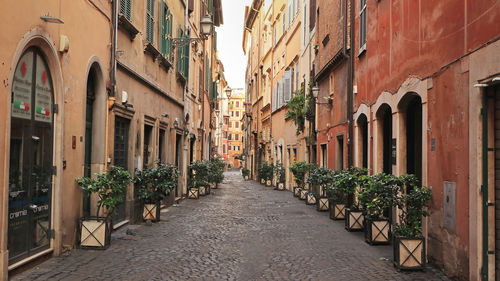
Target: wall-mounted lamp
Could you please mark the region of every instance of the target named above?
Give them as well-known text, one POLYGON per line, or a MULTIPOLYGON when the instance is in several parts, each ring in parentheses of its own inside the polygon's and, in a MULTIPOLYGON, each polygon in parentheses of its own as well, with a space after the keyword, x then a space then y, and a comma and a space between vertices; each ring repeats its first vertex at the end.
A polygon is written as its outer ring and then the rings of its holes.
POLYGON ((162 117, 169 118, 169 114, 165 113, 167 114, 163 114, 162 117))
POLYGON ((228 86, 225 90, 227 98, 229 99, 231 97, 232 93, 232 89, 228 86))
POLYGON ((321 104, 332 105, 333 101, 334 100, 330 97, 326 97, 324 98, 328 101, 326 102, 317 102, 317 100, 319 93, 320 89, 317 87, 313 87, 311 90, 314 100, 315 104, 321 104))
POLYGON ((179 123, 178 118, 176 118, 173 123, 174 128, 175 127, 178 127, 179 125, 179 123))

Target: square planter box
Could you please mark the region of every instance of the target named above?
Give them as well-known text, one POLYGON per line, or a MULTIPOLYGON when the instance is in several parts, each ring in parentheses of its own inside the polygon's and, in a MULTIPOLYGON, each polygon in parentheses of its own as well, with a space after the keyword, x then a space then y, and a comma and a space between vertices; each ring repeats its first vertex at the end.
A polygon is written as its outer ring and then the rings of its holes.
POLYGON ((307 199, 308 191, 309 190, 301 189, 300 192, 299 199, 301 200, 305 200, 307 199))
POLYGON ((211 189, 210 185, 205 187, 205 191, 206 195, 209 195, 211 191, 211 189))
POLYGON ((149 220, 155 222, 159 221, 160 219, 160 203, 155 203, 157 204, 144 204, 143 213, 143 220, 145 221, 149 220))
POLYGON ((210 189, 217 189, 218 188, 218 184, 216 183, 210 183, 210 189))
POLYGON ((199 197, 199 189, 197 188, 190 188, 188 191, 188 198, 191 199, 198 199, 199 197))
POLYGON ((249 180, 249 176, 245 176, 244 178, 246 181, 249 180))
POLYGON ((199 189, 199 196, 203 196, 207 195, 207 188, 204 186, 200 186, 199 189))
POLYGON ((329 202, 328 198, 324 197, 320 197, 318 200, 317 205, 317 211, 329 211, 329 202))
POLYGON ((278 190, 283 191, 285 190, 285 186, 284 183, 278 183, 277 188, 278 190))
POLYGON ((332 202, 330 202, 329 205, 329 215, 330 219, 335 220, 341 220, 345 219, 345 204, 339 204, 332 202))
POLYGON ((394 248, 394 266, 399 269, 404 270, 420 270, 424 268, 426 259, 425 246, 425 238, 414 238, 398 237, 394 237, 393 250, 394 248))
POLYGON ((272 186, 272 181, 271 180, 267 180, 266 182, 266 186, 268 187, 272 186))
POLYGON ((346 208, 346 212, 345 227, 346 230, 351 232, 358 231, 363 231, 364 219, 363 211, 352 211, 348 208, 346 208))
POLYGON ((261 179, 260 183, 261 181, 261 184, 265 185, 266 182, 265 179, 261 179))
POLYGON ((294 187, 294 197, 300 197, 301 189, 297 187, 294 187))
POLYGON ((80 218, 78 225, 78 239, 77 244, 78 248, 85 249, 98 249, 103 250, 109 247, 111 238, 111 219, 108 217, 87 217, 85 218, 80 218))
POLYGON ((378 219, 374 220, 365 218, 365 240, 368 244, 373 245, 383 245, 390 244, 391 232, 391 224, 389 220, 384 218, 385 219, 378 219))
POLYGON ((309 193, 307 194, 306 205, 315 205, 317 204, 317 200, 315 196, 312 194, 309 193))

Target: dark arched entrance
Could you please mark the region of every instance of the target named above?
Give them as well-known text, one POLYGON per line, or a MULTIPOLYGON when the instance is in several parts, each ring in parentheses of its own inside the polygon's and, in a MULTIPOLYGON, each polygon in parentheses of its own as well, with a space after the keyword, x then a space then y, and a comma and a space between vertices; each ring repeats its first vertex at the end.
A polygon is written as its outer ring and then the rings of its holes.
POLYGON ((360 147, 359 153, 360 153, 361 164, 363 168, 368 168, 368 122, 367 118, 365 114, 361 114, 357 121, 358 131, 359 135, 360 147))
POLYGON ((383 141, 382 142, 382 148, 383 160, 382 162, 383 172, 387 174, 392 174, 392 115, 392 111, 388 104, 383 104, 377 112, 377 117, 380 121, 381 128, 379 140, 383 141))
POLYGON ((50 71, 42 53, 37 48, 30 48, 23 54, 16 67, 12 87, 11 122, 9 177, 9 198, 8 239, 9 263, 15 262, 49 248, 51 233, 51 219, 50 221, 53 165, 53 89, 50 71))
POLYGON ((407 102, 408 102, 406 109, 405 119, 406 121, 406 135, 407 157, 407 173, 416 175, 419 180, 422 181, 422 103, 421 98, 417 95, 412 95, 407 102))

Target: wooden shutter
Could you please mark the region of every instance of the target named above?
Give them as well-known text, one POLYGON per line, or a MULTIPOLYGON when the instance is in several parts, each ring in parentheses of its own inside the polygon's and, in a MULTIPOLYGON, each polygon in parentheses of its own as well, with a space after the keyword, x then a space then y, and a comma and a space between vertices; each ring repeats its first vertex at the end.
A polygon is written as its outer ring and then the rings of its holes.
POLYGON ((310 17, 309 26, 310 30, 313 30, 315 26, 316 22, 316 0, 310 0, 310 17))
POLYGON ((272 111, 275 111, 277 107, 276 101, 277 99, 276 100, 277 92, 277 84, 273 87, 272 98, 272 102, 271 100, 272 106, 272 111))
POLYGON ((146 39, 151 43, 153 43, 154 37, 154 0, 147 0, 147 9, 146 14, 147 12, 146 19, 146 34, 147 38, 146 39))
POLYGON ((167 59, 171 60, 169 61, 171 62, 173 61, 172 46, 172 32, 173 18, 171 13, 170 10, 167 9, 167 13, 166 36, 166 49, 167 59))
POLYGON ((291 84, 291 72, 290 70, 285 72, 283 81, 284 83, 284 91, 283 98, 285 103, 287 103, 291 98, 291 93, 292 89, 291 84))
POLYGON ((167 37, 166 39, 167 23, 168 11, 166 7, 166 5, 162 0, 161 3, 161 21, 159 25, 160 25, 160 36, 161 48, 161 52, 163 56, 166 56, 167 52, 167 37))
POLYGON ((277 109, 281 108, 283 104, 283 80, 282 80, 278 82, 278 94, 277 109))
POLYGON ((188 13, 192 13, 194 10, 194 0, 189 0, 188 3, 188 13))
POLYGON ((133 0, 120 0, 120 13, 124 15, 130 22, 131 20, 131 1, 133 0))

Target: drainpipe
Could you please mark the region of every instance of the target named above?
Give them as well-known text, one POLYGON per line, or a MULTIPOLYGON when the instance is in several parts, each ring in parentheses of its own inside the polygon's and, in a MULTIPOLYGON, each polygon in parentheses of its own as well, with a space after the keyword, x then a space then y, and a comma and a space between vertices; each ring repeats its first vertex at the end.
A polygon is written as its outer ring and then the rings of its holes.
POLYGON ((490 204, 488 201, 488 136, 488 114, 487 91, 483 88, 482 105, 481 113, 482 117, 482 165, 483 166, 482 173, 482 184, 481 188, 482 196, 483 228, 482 233, 482 261, 481 276, 481 280, 485 281, 488 280, 488 253, 489 255, 488 247, 489 243, 488 238, 488 207, 490 204))
POLYGON ((110 81, 111 87, 108 99, 106 99, 105 135, 105 150, 104 169, 106 170, 108 166, 108 152, 109 130, 109 111, 113 104, 114 104, 116 92, 116 54, 118 21, 118 0, 114 0, 112 3, 112 23, 111 36, 110 71, 110 81))
MULTIPOLYGON (((354 6, 354 0, 350 0, 350 42, 349 63, 348 86, 347 108, 348 122, 348 154, 347 152, 348 167, 353 166, 353 91, 354 69, 354 6)), ((347 11, 347 4, 346 9, 347 11)))

